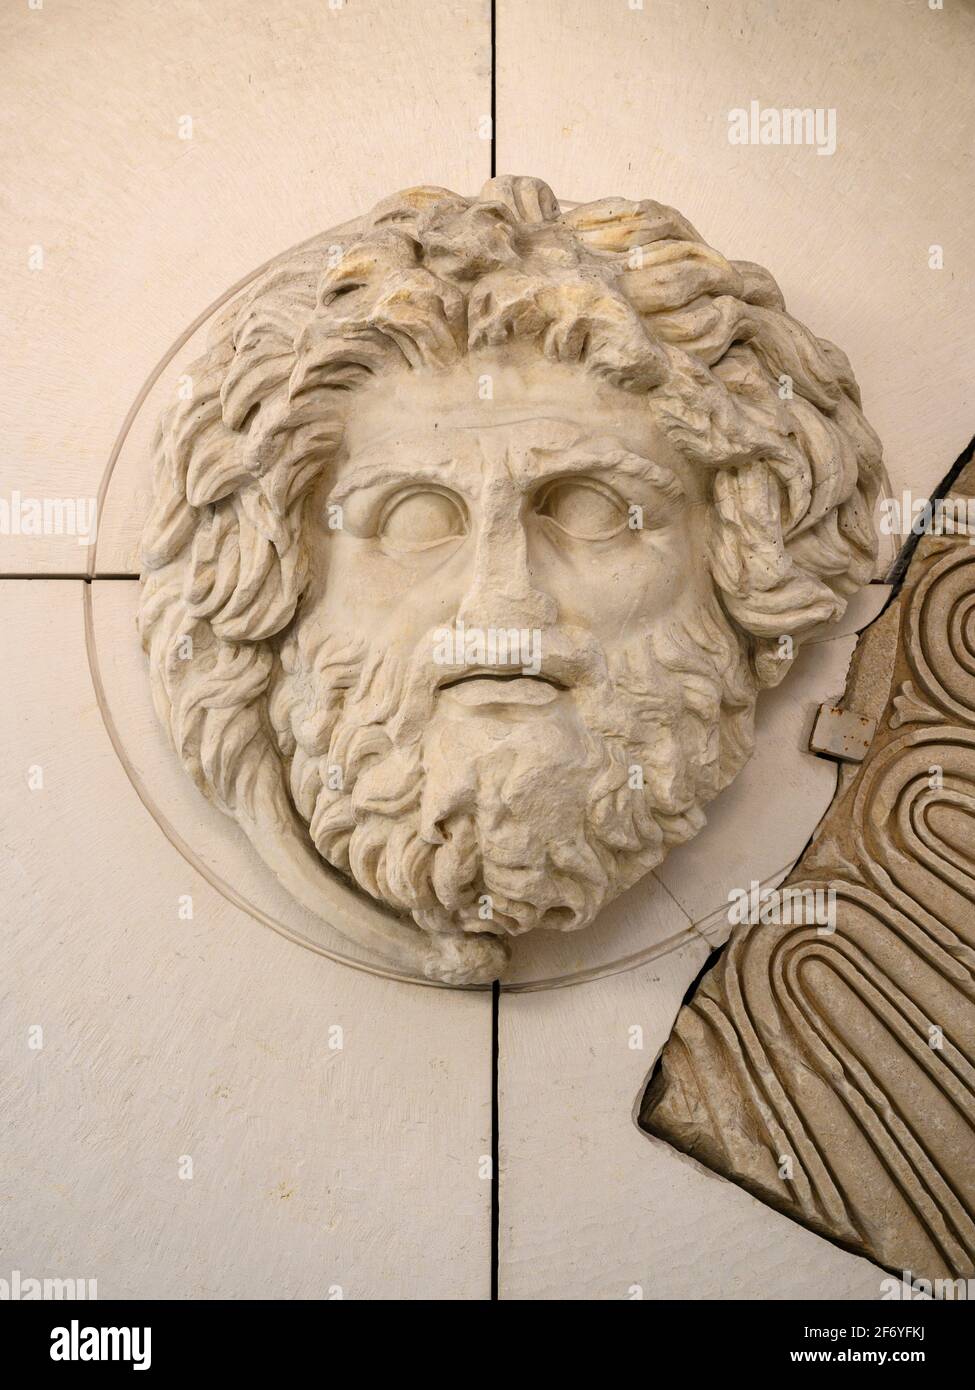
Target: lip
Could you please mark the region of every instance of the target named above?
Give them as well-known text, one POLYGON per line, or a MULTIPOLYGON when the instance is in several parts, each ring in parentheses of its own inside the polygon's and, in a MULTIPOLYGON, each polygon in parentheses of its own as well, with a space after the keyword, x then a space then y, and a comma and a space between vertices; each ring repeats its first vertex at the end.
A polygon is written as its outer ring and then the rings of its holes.
POLYGON ((475 673, 447 683, 442 689, 455 702, 465 706, 479 706, 491 704, 540 706, 549 704, 557 700, 561 692, 555 684, 543 677, 516 675, 487 675, 475 673))

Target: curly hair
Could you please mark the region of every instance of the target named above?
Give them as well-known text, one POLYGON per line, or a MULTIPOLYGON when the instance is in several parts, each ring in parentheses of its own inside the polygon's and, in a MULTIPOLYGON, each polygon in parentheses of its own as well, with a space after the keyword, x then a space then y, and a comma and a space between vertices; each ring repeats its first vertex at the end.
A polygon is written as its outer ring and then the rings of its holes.
MULTIPOLYGON (((686 460, 712 475, 707 556, 719 601, 742 640, 753 691, 777 682, 801 639, 813 626, 841 615, 848 595, 872 577, 877 545, 872 513, 883 479, 880 443, 861 413, 859 393, 845 354, 791 318, 772 276, 756 264, 724 259, 678 212, 655 202, 609 198, 562 210, 548 186, 534 178, 493 178, 474 199, 431 186, 409 189, 381 202, 365 217, 289 252, 216 318, 205 354, 188 369, 193 392, 164 413, 153 442, 155 501, 144 532, 140 628, 150 661, 157 711, 196 784, 226 812, 252 827, 263 795, 283 818, 291 812, 286 778, 266 707, 278 641, 293 619, 308 575, 302 515, 311 489, 340 449, 350 391, 390 367, 443 370, 467 354, 530 341, 548 360, 578 365, 626 392, 653 398, 657 421, 686 460), (179 642, 192 637, 194 660, 179 660, 179 642)), ((469 956, 476 942, 455 945, 469 956)))

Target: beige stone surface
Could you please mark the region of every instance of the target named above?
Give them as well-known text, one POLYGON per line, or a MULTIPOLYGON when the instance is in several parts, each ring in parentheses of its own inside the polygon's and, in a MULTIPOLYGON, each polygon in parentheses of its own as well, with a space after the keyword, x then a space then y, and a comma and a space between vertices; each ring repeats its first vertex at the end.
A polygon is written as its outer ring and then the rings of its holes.
POLYGON ((4 1174, 3 1260, 26 1275, 97 1278, 100 1298, 331 1298, 485 1299, 490 1291, 490 1186, 482 1164, 491 1147, 491 1000, 484 994, 428 990, 376 978, 301 949, 233 905, 186 861, 141 804, 112 746, 89 675, 85 647, 85 584, 73 581, 5 581, 0 589, 5 678, 0 819, 4 825, 2 1167, 4 1174), (192 1179, 179 1177, 183 1157, 192 1158, 192 1179))

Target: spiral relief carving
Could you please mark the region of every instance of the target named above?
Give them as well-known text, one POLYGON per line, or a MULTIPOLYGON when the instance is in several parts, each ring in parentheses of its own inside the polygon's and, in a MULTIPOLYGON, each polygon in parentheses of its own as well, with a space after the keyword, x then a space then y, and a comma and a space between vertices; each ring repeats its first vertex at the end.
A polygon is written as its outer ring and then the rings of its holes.
POLYGON ((918 587, 914 603, 914 622, 907 634, 907 655, 916 681, 927 697, 954 719, 964 724, 975 724, 975 564, 975 557, 966 539, 950 543, 952 553, 933 566, 918 587), (932 633, 939 633, 939 640, 932 640, 932 633))
MULTIPOLYGON (((642 1102, 641 1125, 817 1232, 895 1271, 930 1279, 968 1277, 975 1272, 975 786, 975 557, 966 537, 926 538, 918 548, 899 599, 898 627, 878 622, 862 641, 878 660, 858 663, 845 703, 859 709, 868 698, 863 669, 892 673, 885 710, 867 758, 841 792, 789 882, 794 888, 832 893, 831 926, 743 924, 681 1014, 642 1102)), ((968 467, 957 487, 966 496, 975 485, 975 469, 968 467)))

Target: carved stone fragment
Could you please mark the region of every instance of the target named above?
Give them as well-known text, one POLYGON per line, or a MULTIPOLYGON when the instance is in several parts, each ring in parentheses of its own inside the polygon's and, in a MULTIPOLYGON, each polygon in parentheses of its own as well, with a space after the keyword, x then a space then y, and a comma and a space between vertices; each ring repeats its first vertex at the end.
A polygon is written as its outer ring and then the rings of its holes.
MULTIPOLYGON (((790 884, 831 889, 836 901, 832 932, 805 925, 742 924, 681 1013, 642 1103, 641 1124, 803 1224, 899 1273, 907 1269, 925 1279, 969 1277, 975 1272, 975 800, 975 549, 965 537, 922 538, 895 606, 864 637, 845 703, 869 711, 880 686, 885 708, 867 757, 849 776, 790 884)), ((975 466, 969 465, 954 490, 960 497, 975 494, 975 466)))
POLYGON ((145 530, 141 626, 158 714, 198 788, 237 821, 294 897, 349 935, 437 980, 464 984, 498 977, 511 939, 534 928, 575 931, 704 825, 704 808, 750 757, 756 695, 783 678, 806 632, 842 613, 848 596, 872 576, 881 455, 844 353, 791 319, 767 270, 720 256, 673 208, 611 198, 563 210, 547 185, 530 178, 496 178, 472 199, 438 188, 411 188, 284 256, 216 321, 208 352, 187 371, 193 390, 165 414, 154 440, 155 504, 145 530))

